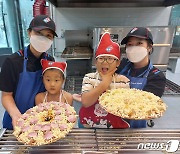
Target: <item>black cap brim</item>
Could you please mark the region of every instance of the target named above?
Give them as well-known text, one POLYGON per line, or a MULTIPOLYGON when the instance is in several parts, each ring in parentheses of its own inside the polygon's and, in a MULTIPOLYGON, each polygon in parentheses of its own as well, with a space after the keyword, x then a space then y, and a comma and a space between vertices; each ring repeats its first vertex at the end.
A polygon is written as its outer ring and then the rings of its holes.
POLYGON ((127 44, 128 41, 130 37, 135 37, 144 39, 149 40, 150 40, 153 45, 153 43, 151 39, 146 39, 148 38, 137 35, 128 35, 130 36, 126 36, 121 42, 121 45, 127 44))
POLYGON ((54 30, 48 27, 44 26, 40 26, 38 27, 33 27, 32 29, 35 31, 40 31, 46 29, 48 29, 52 31, 54 35, 54 36, 58 37, 58 36, 54 30))
POLYGON ((121 46, 122 45, 126 44, 130 36, 126 36, 121 42, 121 46))

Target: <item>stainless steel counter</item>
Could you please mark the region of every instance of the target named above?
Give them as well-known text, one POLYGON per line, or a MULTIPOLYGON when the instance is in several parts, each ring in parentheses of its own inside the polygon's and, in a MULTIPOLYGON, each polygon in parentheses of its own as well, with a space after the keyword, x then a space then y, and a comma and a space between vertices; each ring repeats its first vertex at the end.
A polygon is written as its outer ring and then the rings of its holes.
MULTIPOLYGON (((0 139, 0 152, 25 153, 37 154, 42 153, 50 154, 57 153, 74 153, 72 154, 80 153, 78 154, 85 153, 89 153, 85 151, 95 151, 93 152, 88 152, 92 154, 96 152, 109 153, 121 153, 125 154, 134 153, 148 153, 153 154, 166 153, 166 150, 168 150, 171 143, 167 143, 172 141, 169 140, 176 140, 180 141, 180 129, 164 129, 162 130, 158 129, 154 130, 142 129, 129 129, 125 130, 115 129, 72 129, 74 130, 65 137, 65 138, 58 141, 54 143, 42 146, 35 146, 33 147, 24 145, 16 140, 14 136, 12 135, 12 131, 5 130, 1 130, 2 132, 0 139)), ((179 149, 176 153, 180 153, 180 146, 179 149)))

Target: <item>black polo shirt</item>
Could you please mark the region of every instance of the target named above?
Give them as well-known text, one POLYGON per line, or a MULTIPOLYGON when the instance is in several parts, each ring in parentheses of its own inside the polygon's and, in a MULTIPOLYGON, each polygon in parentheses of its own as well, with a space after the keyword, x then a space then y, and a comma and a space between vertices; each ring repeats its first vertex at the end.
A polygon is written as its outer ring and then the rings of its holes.
MULTIPOLYGON (((147 77, 147 83, 144 88, 143 90, 146 91, 151 92, 156 95, 160 97, 162 96, 165 88, 166 83, 166 79, 164 73, 162 72, 157 68, 153 66, 153 67, 150 71, 148 76, 147 77)), ((133 64, 132 62, 131 67, 130 76, 132 77, 136 77, 143 73, 144 71, 148 69, 148 65, 142 68, 138 69, 134 68, 133 64)), ((120 66, 118 68, 117 72, 119 72, 127 65, 128 61, 125 57, 124 59, 122 59, 120 66)), ((123 73, 126 74, 127 74, 127 72, 123 73)))
MULTIPOLYGON (((14 96, 15 95, 17 86, 18 84, 20 72, 21 74, 23 70, 24 55, 24 51, 22 51, 22 54, 18 54, 17 52, 13 54, 6 58, 5 63, 4 61, 3 65, 1 69, 0 78, 0 90, 2 91, 9 92, 13 92, 14 96)), ((45 53, 41 53, 43 54, 38 58, 36 58, 30 50, 30 46, 28 46, 27 49, 28 60, 27 63, 27 71, 32 72, 38 71, 38 70, 42 69, 41 62, 40 64, 41 59, 43 59, 46 54, 46 56, 47 58, 45 59, 54 61, 54 58, 49 55, 45 53)))

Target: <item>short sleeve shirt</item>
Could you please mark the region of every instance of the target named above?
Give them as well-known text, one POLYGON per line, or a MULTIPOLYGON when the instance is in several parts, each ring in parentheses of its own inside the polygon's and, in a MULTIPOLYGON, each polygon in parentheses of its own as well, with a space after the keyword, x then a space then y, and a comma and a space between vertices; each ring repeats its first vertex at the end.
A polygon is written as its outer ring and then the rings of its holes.
MULTIPOLYGON (((6 58, 1 69, 0 76, 0 90, 6 92, 13 92, 14 97, 15 96, 16 90, 18 84, 20 72, 21 74, 23 70, 24 55, 23 57, 24 51, 22 51, 20 56, 17 52, 13 54, 6 58)), ((41 62, 40 64, 41 59, 43 59, 46 55, 46 59, 54 61, 54 58, 50 56, 45 53, 41 53, 43 54, 38 58, 36 58, 30 50, 30 48, 28 45, 27 50, 28 59, 27 64, 27 71, 32 72, 38 71, 38 70, 42 69, 41 62)))
MULTIPOLYGON (((82 84, 82 93, 87 92, 99 85, 101 81, 102 81, 100 76, 98 72, 94 72, 96 73, 89 73, 84 76, 82 84)), ((130 87, 129 82, 121 81, 123 80, 119 81, 119 79, 120 75, 116 74, 113 76, 112 83, 110 85, 110 89, 121 88, 128 88, 130 87)))

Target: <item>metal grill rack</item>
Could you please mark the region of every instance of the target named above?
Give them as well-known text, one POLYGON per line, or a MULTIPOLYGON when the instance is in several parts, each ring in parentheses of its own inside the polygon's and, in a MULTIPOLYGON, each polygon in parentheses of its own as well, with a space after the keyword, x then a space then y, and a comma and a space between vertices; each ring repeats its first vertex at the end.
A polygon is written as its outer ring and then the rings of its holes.
POLYGON ((166 81, 166 85, 164 95, 180 95, 180 86, 171 81, 167 79, 166 81))
MULTIPOLYGON (((68 92, 75 93, 79 93, 81 92, 81 88, 82 84, 83 76, 68 76, 66 80, 65 87, 65 88, 68 92)), ((166 85, 164 93, 164 95, 180 95, 180 86, 171 81, 167 79, 166 81, 166 85)))
POLYGON ((68 76, 66 79, 65 88, 64 86, 65 90, 66 90, 71 93, 81 93, 81 89, 82 85, 83 76, 68 76))
MULTIPOLYGON (((114 129, 73 129, 71 133, 70 133, 63 139, 51 144, 40 146, 32 146, 34 147, 24 145, 16 140, 14 136, 12 135, 12 131, 2 129, 0 139, 0 153, 5 154, 5 153, 18 154, 26 153, 33 154, 41 153, 46 154, 60 153, 87 154, 92 154, 99 153, 103 154, 108 153, 108 154, 112 153, 112 154, 116 153, 125 154, 134 153, 163 154, 167 154, 166 147, 168 150, 169 146, 168 141, 172 140, 176 140, 180 141, 180 129, 175 129, 171 130, 167 129, 162 130, 156 129, 151 130, 147 129, 130 129, 126 130, 114 129), (160 146, 161 143, 162 149, 160 146)), ((180 153, 180 146, 176 154, 180 153)))
POLYGON ((91 58, 93 54, 93 52, 91 48, 89 47, 77 47, 79 46, 75 47, 76 46, 72 47, 66 47, 61 56, 62 58, 71 59, 91 59, 91 58))
POLYGON ((82 151, 86 151, 90 149, 93 150, 97 150, 97 146, 95 138, 95 131, 92 129, 75 129, 64 138, 54 143, 46 145, 40 146, 28 146, 18 142, 12 133, 12 131, 3 129, 1 133, 0 142, 0 153, 5 154, 3 153, 8 152, 12 154, 20 154, 24 153, 35 154, 44 154, 63 153, 81 153, 82 151))

